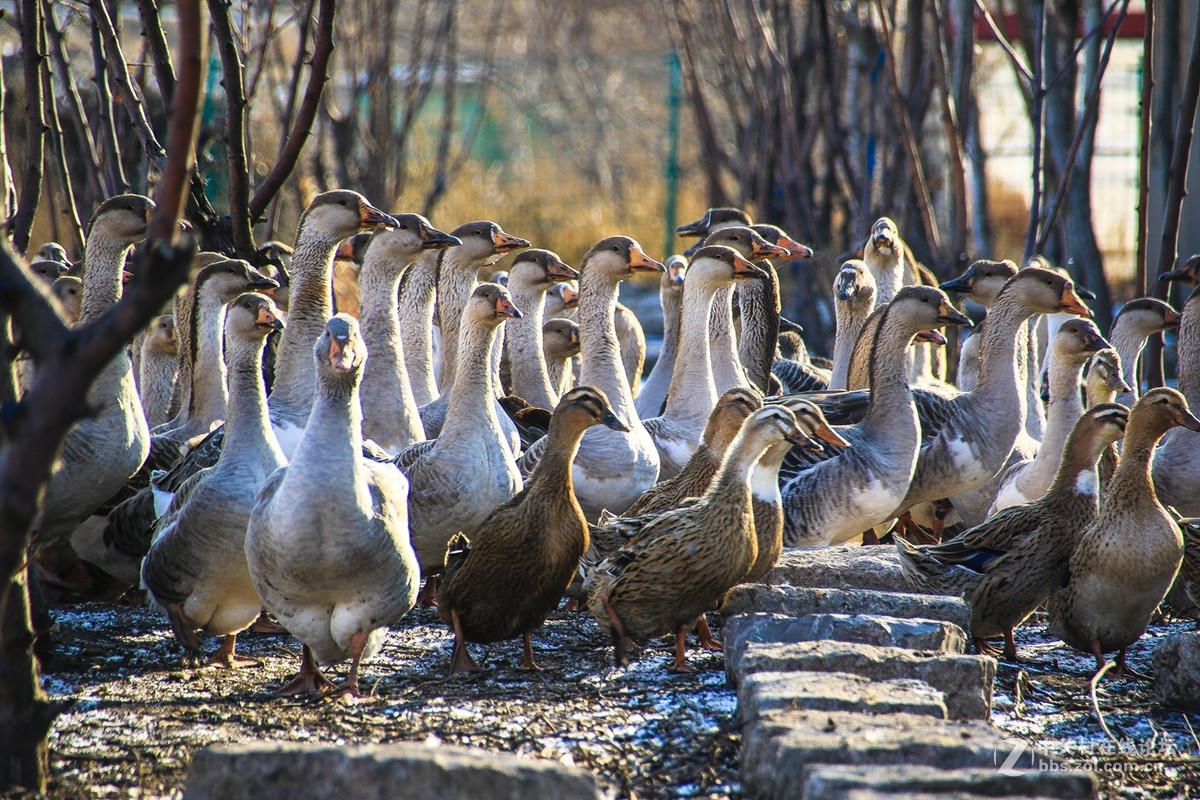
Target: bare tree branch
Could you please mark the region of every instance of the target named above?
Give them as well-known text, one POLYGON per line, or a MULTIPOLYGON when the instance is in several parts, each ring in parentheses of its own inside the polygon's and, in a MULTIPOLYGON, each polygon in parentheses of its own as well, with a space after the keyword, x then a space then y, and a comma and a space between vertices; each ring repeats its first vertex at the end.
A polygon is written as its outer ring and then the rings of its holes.
POLYGON ((43 4, 45 30, 48 36, 49 52, 60 87, 67 100, 68 118, 76 138, 83 150, 89 169, 85 170, 85 178, 90 202, 83 203, 82 207, 88 207, 106 196, 107 192, 102 182, 104 173, 101 168, 95 138, 88 121, 88 117, 66 54, 63 34, 54 15, 52 0, 42 0, 43 4))
POLYGON ((1180 96, 1177 115, 1173 150, 1169 168, 1170 179, 1163 211, 1163 227, 1157 265, 1154 274, 1155 279, 1172 268, 1177 257, 1179 225, 1183 202, 1187 192, 1186 186, 1197 106, 1200 99, 1200 16, 1192 36, 1192 43, 1185 80, 1180 96))
POLYGON ((95 0, 89 6, 91 22, 90 31, 94 73, 93 80, 97 90, 99 125, 102 135, 98 152, 107 171, 106 194, 113 195, 124 193, 129 187, 118 142, 114 113, 114 104, 108 79, 109 63, 104 47, 97 18, 106 0, 95 0))
POLYGON ((163 100, 164 107, 170 110, 173 106, 176 79, 170 53, 160 19, 160 11, 157 0, 136 0, 140 18, 143 28, 142 32, 153 60, 156 81, 163 100))
MULTIPOLYGON (((43 57, 41 61, 45 111, 46 117, 49 123, 47 130, 50 148, 58 178, 65 197, 65 213, 73 242, 82 250, 83 244, 83 230, 80 220, 79 207, 72 176, 68 167, 64 146, 64 137, 53 86, 53 79, 48 58, 43 57)), ((62 237, 56 231, 55 236, 61 243, 62 237)), ((59 215, 55 209, 55 224, 59 215)), ((45 30, 43 30, 43 46, 45 43, 45 30)))
POLYGON ((1007 55, 1015 70, 1031 85, 1034 81, 1034 76, 1030 69, 1021 59, 999 27, 986 6, 983 0, 975 0, 975 4, 988 26, 993 36, 1007 55))
POLYGON ((37 0, 22 0, 20 24, 24 73, 26 135, 25 148, 25 163, 17 211, 11 222, 11 233, 14 246, 22 254, 29 248, 31 231, 41 195, 45 128, 41 74, 41 62, 44 57, 39 48, 42 39, 40 6, 37 0))
POLYGON ((226 144, 229 179, 229 197, 233 239, 238 258, 252 258, 255 249, 252 230, 253 219, 249 213, 250 180, 247 158, 246 103, 244 92, 242 62, 234 32, 230 12, 231 0, 208 0, 212 29, 220 55, 223 75, 222 82, 226 99, 226 144))
POLYGON ((144 148, 147 160, 157 168, 161 166, 165 153, 147 117, 141 95, 130 74, 127 61, 122 50, 110 15, 104 0, 96 0, 90 4, 93 14, 93 22, 99 33, 107 60, 115 66, 112 75, 118 97, 144 148))

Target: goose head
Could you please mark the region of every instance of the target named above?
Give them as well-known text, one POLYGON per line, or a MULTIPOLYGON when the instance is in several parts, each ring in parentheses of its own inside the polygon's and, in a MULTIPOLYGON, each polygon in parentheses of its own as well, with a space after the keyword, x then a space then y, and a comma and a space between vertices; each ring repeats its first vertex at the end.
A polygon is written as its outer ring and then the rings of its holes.
POLYGON ((238 259, 225 259, 211 264, 203 268, 197 276, 196 281, 197 295, 220 297, 226 304, 242 292, 272 290, 278 288, 278 283, 244 260, 238 259))
POLYGON ((726 207, 709 208, 701 219, 678 226, 675 233, 682 237, 704 237, 721 227, 736 226, 751 226, 751 219, 747 214, 739 209, 726 207))
POLYGON ((1144 297, 1129 301, 1123 305, 1113 322, 1113 331, 1128 329, 1140 337, 1146 337, 1159 332, 1179 326, 1181 315, 1169 304, 1156 298, 1144 297))
POLYGON ((1001 297, 1015 296, 1034 313, 1046 314, 1057 313, 1067 313, 1089 318, 1093 315, 1077 292, 1074 284, 1068 276, 1055 271, 1039 267, 1026 267, 1008 280, 997 296, 997 301, 1001 297))
POLYGON ((556 284, 547 291, 545 299, 544 314, 546 318, 560 318, 578 306, 578 284, 574 281, 565 281, 556 284))
POLYGON ((868 312, 874 308, 877 287, 873 276, 865 262, 859 259, 853 259, 843 262, 833 284, 833 288, 837 302, 846 304, 851 308, 857 310, 862 309, 868 312))
POLYGON ((585 428, 600 424, 615 431, 628 433, 630 429, 614 412, 604 392, 598 388, 590 386, 579 386, 570 390, 563 395, 553 413, 555 417, 563 416, 570 419, 579 421, 580 427, 585 428))
POLYGON ((1094 354, 1106 349, 1111 349, 1111 345, 1103 338, 1093 321, 1085 319, 1072 319, 1064 323, 1055 334, 1051 345, 1055 359, 1071 364, 1081 364, 1094 354))
POLYGON ((1181 426, 1193 431, 1200 431, 1200 420, 1193 415, 1183 394, 1176 390, 1168 387, 1159 387, 1150 390, 1138 400, 1131 411, 1131 421, 1144 424, 1160 434, 1176 426, 1181 426))
POLYGON ((64 265, 64 267, 69 267, 70 265, 66 250, 61 244, 52 241, 44 244, 39 247, 35 254, 37 260, 53 261, 64 265))
POLYGON ((371 204, 365 197, 351 190, 335 190, 318 194, 311 202, 300 217, 297 240, 306 235, 314 235, 326 241, 340 241, 359 232, 394 224, 393 218, 371 204))
POLYGON ((1088 365, 1086 381, 1089 395, 1104 394, 1111 392, 1132 392, 1131 388, 1122 376, 1122 366, 1121 359, 1117 351, 1111 347, 1099 350, 1091 358, 1088 365))
POLYGON ((703 239, 703 246, 722 245, 734 249, 747 259, 785 258, 790 256, 790 251, 769 241, 751 228, 743 226, 730 226, 715 230, 703 239))
POLYGON ((225 325, 226 336, 234 336, 241 339, 260 340, 276 330, 283 330, 284 324, 281 312, 269 296, 256 292, 246 292, 238 296, 230 303, 226 314, 225 325))
POLYGON ((462 243, 452 246, 459 261, 466 266, 477 268, 495 263, 504 254, 530 246, 530 242, 525 239, 506 233, 499 224, 488 220, 480 220, 466 223, 454 229, 450 234, 462 243))
POLYGON ((68 269, 68 265, 61 262, 45 259, 36 259, 29 264, 29 271, 39 280, 47 286, 52 285, 54 281, 66 273, 68 269))
POLYGON ((707 245, 696 251, 687 272, 686 283, 719 288, 735 281, 753 278, 764 279, 768 276, 764 270, 749 261, 734 249, 721 245, 707 245))
POLYGON ((1094 451, 1096 453, 1124 437, 1131 410, 1118 403, 1107 402, 1095 405, 1088 409, 1076 423, 1075 428, 1096 444, 1094 451))
POLYGON ((1164 282, 1176 282, 1192 286, 1200 285, 1200 255, 1193 255, 1178 269, 1159 274, 1158 280, 1164 282))
POLYGON ((673 254, 664 261, 664 271, 662 275, 660 289, 667 292, 674 291, 681 291, 687 268, 687 260, 683 255, 673 254))
POLYGON ((357 263, 362 264, 369 255, 383 263, 399 268, 407 266, 423 251, 441 249, 461 244, 460 240, 435 228, 420 214, 406 213, 394 216, 394 225, 379 228, 369 234, 359 234, 347 240, 339 249, 339 255, 343 247, 351 242, 351 254, 357 263), (354 252, 355 244, 362 237, 361 251, 354 252))
POLYGON ((866 247, 881 255, 888 256, 893 255, 899 247, 900 239, 897 226, 893 220, 887 217, 881 217, 873 225, 866 247))
POLYGON ((934 329, 950 324, 971 327, 971 321, 955 309, 946 294, 939 289, 927 286, 908 286, 901 289, 888 305, 885 313, 889 319, 902 319, 906 330, 910 336, 922 335, 922 341, 938 344, 946 344, 944 336, 934 329))
POLYGON ((575 321, 563 318, 550 319, 543 326, 543 345, 547 358, 551 360, 562 360, 578 355, 580 351, 579 326, 575 321))
POLYGON ((355 318, 345 313, 339 313, 327 321, 323 332, 314 345, 314 354, 319 382, 343 385, 348 383, 356 385, 360 377, 367 355, 366 347, 359 330, 359 324, 355 318))
POLYGON ((51 292, 58 301, 64 319, 73 324, 80 316, 83 288, 81 279, 75 276, 65 275, 54 281, 51 287, 51 292))
POLYGON ((530 249, 519 254, 514 258, 508 273, 509 285, 515 289, 539 291, 546 291, 558 283, 577 279, 580 273, 564 263, 556 253, 542 249, 530 249))
POLYGON ((629 237, 619 235, 602 239, 591 247, 581 262, 580 271, 581 276, 601 277, 607 282, 615 284, 638 272, 661 272, 665 269, 663 265, 648 256, 637 241, 629 237))
POLYGON ((807 440, 802 446, 806 449, 815 451, 823 449, 817 440, 839 448, 847 448, 851 445, 831 427, 820 408, 811 402, 798 397, 781 398, 780 404, 786 407, 794 414, 798 427, 805 432, 807 440))
POLYGON ((811 258, 814 254, 813 249, 793 239, 777 226, 768 224, 751 225, 751 229, 768 241, 787 251, 787 255, 775 257, 782 260, 794 260, 811 258))
POLYGON ((509 318, 519 318, 523 315, 512 302, 508 289, 495 283, 484 283, 476 287, 464 308, 463 315, 464 325, 474 325, 486 328, 495 328, 509 318))
POLYGON ((962 275, 941 284, 939 288, 947 292, 959 293, 985 306, 990 305, 1008 280, 1019 272, 1017 265, 1009 260, 993 260, 981 259, 972 263, 962 275))
POLYGON ((162 355, 173 356, 177 355, 177 339, 175 321, 173 314, 166 314, 154 318, 148 327, 148 331, 144 346, 148 350, 162 355))
POLYGON ((88 237, 99 236, 126 247, 131 246, 143 240, 147 231, 149 217, 156 205, 151 199, 141 195, 127 194, 114 197, 104 201, 96 209, 89 223, 87 233, 88 237))
POLYGON ((707 447, 721 454, 725 451, 748 417, 763 406, 762 396, 755 390, 742 387, 734 387, 723 393, 719 398, 707 421, 701 440, 707 447))

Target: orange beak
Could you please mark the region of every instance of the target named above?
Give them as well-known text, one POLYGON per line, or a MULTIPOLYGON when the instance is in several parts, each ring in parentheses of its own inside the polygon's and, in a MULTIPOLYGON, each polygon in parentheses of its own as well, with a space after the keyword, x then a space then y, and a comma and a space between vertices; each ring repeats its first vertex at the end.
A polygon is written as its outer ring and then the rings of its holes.
POLYGON ((666 269, 663 264, 650 258, 641 248, 635 245, 631 248, 629 258, 628 265, 633 272, 641 271, 662 272, 666 269))
POLYGON ((495 311, 496 315, 511 318, 521 318, 522 314, 509 299, 502 297, 497 300, 495 307, 495 311))
POLYGON ((780 236, 776 245, 786 251, 785 255, 778 257, 788 260, 805 259, 810 258, 814 255, 814 251, 810 248, 784 235, 780 236))
POLYGON ((752 248, 751 257, 756 259, 775 258, 780 258, 782 259, 790 257, 790 252, 787 248, 772 244, 765 242, 754 242, 752 248))
POLYGON ((739 254, 735 253, 734 267, 733 274, 735 278, 743 279, 754 278, 767 278, 767 273, 763 270, 744 258, 739 254))
POLYGON ((1089 319, 1093 317, 1092 312, 1075 292, 1073 286, 1068 283, 1063 290, 1059 308, 1064 312, 1074 314, 1089 319))
POLYGON ((370 229, 385 226, 394 226, 397 224, 394 218, 368 203, 364 202, 360 204, 360 223, 363 228, 370 229))
POLYGON ((935 329, 927 329, 918 332, 915 337, 915 341, 939 345, 946 345, 947 341, 944 335, 935 329))
POLYGON ((502 231, 495 231, 492 236, 495 253, 506 253, 518 249, 529 247, 531 243, 527 240, 512 235, 502 231))
POLYGON ((340 341, 335 338, 331 340, 328 358, 331 366, 336 372, 348 372, 353 368, 355 352, 349 341, 340 341))
POLYGON ((256 325, 263 328, 268 328, 272 330, 281 330, 284 326, 284 322, 268 309, 264 306, 259 309, 256 319, 256 325))
POLYGON ((823 424, 814 431, 814 435, 821 440, 829 444, 837 447, 846 448, 850 447, 850 443, 840 436, 839 434, 826 424, 823 424))
POLYGON ((579 300, 579 292, 571 287, 569 286, 564 286, 562 294, 564 308, 570 309, 577 307, 579 300))

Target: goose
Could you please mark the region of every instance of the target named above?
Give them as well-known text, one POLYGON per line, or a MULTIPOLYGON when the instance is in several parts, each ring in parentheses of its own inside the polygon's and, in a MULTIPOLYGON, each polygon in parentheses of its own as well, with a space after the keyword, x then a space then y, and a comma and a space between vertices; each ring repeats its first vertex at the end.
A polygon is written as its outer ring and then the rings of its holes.
POLYGON ((1068 437, 1056 476, 1048 492, 1033 502, 1009 506, 979 525, 939 545, 917 548, 896 536, 896 543, 905 580, 916 591, 942 595, 963 596, 971 606, 971 635, 980 654, 999 655, 986 639, 1003 634, 1005 659, 1017 660, 1013 631, 1049 596, 1084 529, 1097 518, 1099 510, 1096 466, 1100 454, 1124 435, 1129 414, 1126 408, 1112 402, 1090 407, 1077 421, 1068 437))
MULTIPOLYGON (((451 233, 464 244, 443 250, 438 266, 437 279, 437 314, 442 346, 442 356, 438 398, 421 408, 421 416, 427 437, 436 438, 440 433, 447 410, 449 391, 457 377, 459 330, 463 309, 476 286, 480 269, 493 264, 504 254, 531 246, 529 241, 504 232, 498 224, 490 221, 475 221, 460 226, 451 233)), ((513 441, 514 455, 521 449, 515 426, 497 405, 497 415, 509 438, 513 441)))
POLYGON ((731 588, 745 578, 755 563, 758 549, 754 526, 751 479, 756 465, 770 445, 785 441, 803 445, 809 441, 789 409, 771 405, 752 414, 731 444, 723 462, 706 493, 695 502, 653 518, 627 545, 586 571, 584 588, 590 613, 614 641, 616 664, 624 665, 631 642, 642 643, 655 636, 676 633, 674 671, 688 671, 684 649, 686 631, 731 588))
POLYGON ((553 409, 556 405, 560 394, 559 386, 551 381, 543 348, 544 305, 546 292, 557 283, 578 278, 578 272, 563 262, 557 254, 547 250, 533 249, 524 251, 515 257, 510 267, 508 288, 517 307, 525 310, 506 332, 505 340, 509 355, 512 392, 537 408, 553 409))
POLYGON ((614 310, 614 321, 622 362, 631 391, 635 399, 640 391, 646 354, 646 343, 644 331, 635 313, 625 305, 618 302, 614 310))
POLYGON ((1150 336, 1179 326, 1180 314, 1166 302, 1150 297, 1142 297, 1130 301, 1123 305, 1113 322, 1110 337, 1114 347, 1120 355, 1124 371, 1122 377, 1132 390, 1118 394, 1117 401, 1131 407, 1139 397, 1138 369, 1140 356, 1150 336))
POLYGON ((663 415, 645 421, 645 426, 659 453, 661 478, 669 478, 677 474, 698 447, 706 422, 716 404, 718 396, 711 367, 709 327, 712 319, 711 311, 718 292, 735 281, 751 278, 762 279, 765 273, 733 249, 718 244, 698 249, 692 258, 684 288, 679 352, 663 415))
POLYGON ((58 302, 63 319, 69 324, 73 325, 78 322, 81 310, 83 291, 83 283, 80 278, 70 275, 64 275, 54 281, 51 287, 51 292, 58 302))
POLYGON ((918 283, 918 277, 913 263, 906 258, 907 247, 901 239, 895 222, 887 217, 881 217, 873 225, 869 236, 863 250, 863 259, 875 280, 877 288, 876 297, 876 307, 888 303, 905 285, 914 285, 918 283))
POLYGON ((176 377, 178 355, 174 315, 168 314, 156 317, 149 325, 150 333, 143 339, 140 365, 139 394, 148 425, 153 427, 166 422, 169 404, 176 377))
MULTIPOLYGON (((1200 515, 1200 449, 1200 437, 1189 430, 1177 428, 1167 433, 1155 456, 1152 467, 1155 488, 1165 505, 1175 508, 1182 516, 1191 517, 1200 515)), ((1183 305, 1177 336, 1177 367, 1178 389, 1188 400, 1189 404, 1200 404, 1200 294, 1194 290, 1183 305)), ((1186 278, 1190 274, 1186 268, 1167 274, 1186 278)), ((1193 258, 1187 264, 1200 263, 1200 259, 1193 258)))
POLYGON ((569 319, 561 318, 548 320, 543 326, 543 348, 548 380, 553 391, 560 396, 573 386, 573 373, 570 367, 571 360, 580 354, 579 324, 569 319))
POLYGON ((61 261, 38 257, 29 262, 28 266, 30 273, 47 287, 51 286, 57 279, 68 273, 69 265, 61 261))
POLYGON ((318 692, 334 688, 318 666, 351 658, 348 680, 335 693, 358 696, 358 665, 380 649, 388 626, 396 623, 414 606, 419 586, 419 567, 409 539, 407 504, 408 482, 393 466, 362 457, 358 387, 367 353, 355 319, 341 313, 327 321, 313 348, 316 386, 309 419, 288 465, 273 472, 258 494, 245 534, 245 555, 253 585, 264 605, 303 646, 300 673, 277 692, 281 695, 318 692))
MULTIPOLYGON (((136 394, 130 358, 127 352, 119 352, 100 372, 88 392, 87 405, 93 412, 72 426, 66 437, 60 458, 45 492, 40 513, 34 525, 34 543, 45 544, 68 537, 94 510, 114 495, 139 468, 149 453, 150 432, 136 394)), ((104 201, 97 208, 89 224, 85 248, 86 267, 78 326, 86 326, 106 314, 121 296, 122 270, 129 250, 146 236, 147 220, 155 204, 148 198, 138 195, 121 195, 104 201)))
POLYGON ((499 423, 491 382, 489 360, 501 325, 508 319, 519 318, 521 312, 512 304, 508 291, 497 284, 483 283, 474 289, 462 312, 462 325, 457 329, 456 374, 449 394, 445 419, 440 437, 416 444, 398 453, 394 460, 409 480, 408 504, 413 543, 424 575, 431 579, 426 588, 427 599, 436 596, 436 577, 442 570, 449 539, 462 531, 474 531, 496 507, 512 498, 522 489, 522 479, 499 423))
POLYGON ((772 367, 772 373, 782 386, 780 394, 792 394, 811 391, 823 391, 829 388, 832 364, 821 365, 813 360, 802 337, 798 331, 785 331, 780 333, 778 345, 780 357, 775 360, 772 367))
POLYGON ((1184 542, 1176 520, 1160 503, 1151 479, 1150 466, 1158 440, 1176 425, 1200 432, 1200 420, 1192 414, 1183 393, 1162 386, 1149 391, 1131 408, 1119 466, 1114 474, 1098 518, 1087 527, 1070 557, 1067 579, 1050 595, 1048 632, 1075 649, 1095 656, 1098 671, 1104 667, 1104 653, 1117 650, 1117 670, 1124 670, 1125 650, 1144 634, 1153 613, 1170 589, 1183 560, 1184 542))
MULTIPOLYGON (((772 261, 764 261, 757 263, 767 274, 767 281, 747 283, 738 288, 737 302, 742 324, 738 337, 738 355, 750 382, 761 391, 770 395, 772 368, 778 355, 777 340, 784 322, 781 317, 782 307, 778 275, 772 261)), ((785 261, 811 258, 815 252, 811 248, 794 240, 777 226, 765 224, 750 225, 752 231, 787 252, 773 257, 785 261)))
MULTIPOLYGON (((572 467, 576 495, 589 522, 596 521, 603 509, 620 514, 658 479, 659 473, 659 456, 653 440, 637 415, 631 391, 620 360, 613 317, 620 282, 638 271, 663 271, 663 265, 648 257, 636 241, 626 236, 613 236, 599 241, 590 248, 580 264, 580 289, 577 313, 581 342, 581 371, 577 383, 595 387, 604 392, 617 416, 629 426, 629 433, 594 427, 585 434, 572 467)), ((540 457, 541 447, 536 443, 522 456, 521 469, 527 475, 533 472, 540 457)))
POLYGON ((849 377, 856 343, 865 324, 875 307, 876 284, 873 276, 866 263, 857 258, 843 262, 834 280, 835 314, 836 323, 833 366, 828 387, 832 392, 850 389, 849 377))
POLYGON ((364 247, 358 280, 360 285, 359 318, 362 335, 373 355, 364 367, 360 396, 363 415, 362 434, 390 453, 396 453, 413 444, 425 440, 425 434, 410 384, 404 358, 400 318, 397 306, 398 288, 404 271, 416 256, 425 251, 434 251, 455 245, 460 240, 434 228, 422 215, 408 213, 395 216, 395 225, 376 229, 364 247))
POLYGON ((546 293, 544 309, 544 319, 549 320, 563 318, 573 318, 579 301, 578 280, 558 282, 546 293))
POLYGON ((1085 362, 1095 353, 1110 347, 1090 320, 1072 318, 1059 327, 1051 343, 1049 411, 1045 437, 1034 458, 1017 463, 1005 470, 999 491, 987 513, 989 517, 1006 507, 1032 502, 1048 491, 1058 469, 1068 435, 1084 411, 1080 390, 1080 380, 1085 362))
POLYGON ((904 354, 916 334, 947 324, 970 325, 969 320, 954 309, 946 295, 934 287, 904 287, 881 312, 877 335, 870 355, 871 387, 868 410, 861 423, 852 428, 837 428, 837 432, 852 446, 785 481, 782 490, 785 519, 784 541, 787 546, 821 547, 844 542, 891 518, 906 492, 916 466, 922 436, 907 377, 904 354))
POLYGON ((679 255, 672 255, 664 261, 665 268, 660 281, 659 299, 663 314, 663 334, 661 346, 655 363, 636 397, 635 404, 638 415, 645 420, 662 414, 676 360, 681 317, 683 287, 687 266, 687 259, 679 255))
POLYGON ((571 464, 585 431, 597 423, 623 433, 628 427, 615 416, 602 391, 584 385, 566 393, 553 413, 544 453, 537 472, 517 495, 493 510, 468 539, 459 535, 451 539, 438 613, 452 628, 456 636, 450 672, 479 670, 466 648, 467 641, 486 643, 522 636, 524 649, 519 668, 539 670, 533 656, 531 634, 556 607, 577 570, 588 543, 588 527, 573 491, 571 464))
POLYGON ((418 408, 428 405, 438 398, 433 342, 433 334, 436 299, 437 273, 444 254, 442 250, 424 252, 404 273, 398 293, 398 304, 403 343, 402 351, 411 388, 418 408))
POLYGON ((994 495, 971 508, 961 507, 956 497, 986 484, 1005 466, 1023 427, 1024 406, 1019 402, 1023 386, 1019 385, 1017 333, 1033 314, 1062 311, 1089 318, 1091 313, 1076 293, 1069 277, 1044 269, 1032 267, 1021 270, 1008 280, 992 305, 981 347, 983 358, 980 386, 949 401, 943 417, 945 421, 937 431, 926 431, 916 469, 906 497, 896 510, 898 514, 915 505, 950 497, 968 525, 978 524, 994 495))
POLYGON ((249 626, 258 618, 262 604, 251 580, 245 556, 246 529, 260 487, 285 461, 269 425, 266 409, 266 393, 260 367, 267 334, 282 327, 279 311, 267 296, 248 292, 234 299, 228 311, 224 337, 229 364, 229 414, 226 422, 225 443, 216 465, 197 474, 188 489, 177 494, 174 505, 160 521, 160 528, 140 568, 141 581, 151 597, 167 614, 176 637, 192 656, 199 656, 201 644, 195 632, 200 630, 223 637, 222 644, 209 662, 231 667, 246 662, 235 655, 236 634, 249 626))

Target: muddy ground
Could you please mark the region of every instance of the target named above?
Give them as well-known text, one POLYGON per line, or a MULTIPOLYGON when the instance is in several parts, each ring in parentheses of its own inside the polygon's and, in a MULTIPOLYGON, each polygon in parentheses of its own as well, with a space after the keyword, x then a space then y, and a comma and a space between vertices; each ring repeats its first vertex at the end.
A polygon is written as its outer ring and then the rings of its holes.
MULTIPOLYGON (((272 693, 298 666, 298 645, 285 635, 245 634, 238 650, 261 659, 262 666, 233 670, 185 667, 163 618, 141 607, 91 603, 55 611, 57 656, 43 680, 49 694, 73 704, 56 722, 52 735, 53 798, 181 797, 191 752, 209 744, 257 739, 338 742, 442 742, 555 759, 593 771, 611 795, 620 798, 739 797, 737 754, 740 741, 735 694, 725 683, 721 656, 692 649, 693 674, 671 675, 669 642, 656 643, 632 666, 615 669, 607 641, 590 617, 575 613, 550 622, 535 640, 535 656, 547 669, 540 673, 518 672, 519 641, 474 650, 485 670, 480 675, 446 677, 451 638, 431 610, 417 609, 391 634, 381 655, 363 665, 362 686, 372 696, 359 702, 298 703, 272 699, 272 693)), ((1156 707, 1148 681, 1109 681, 1100 692, 1106 719, 1127 750, 1114 753, 1092 715, 1086 691, 1091 662, 1044 638, 1036 624, 1019 631, 1024 663, 1001 665, 997 680, 996 723, 1017 740, 1052 748, 1065 761, 1099 770, 1108 797, 1175 797, 1187 791, 1200 795, 1200 747, 1188 727, 1200 728, 1200 718, 1156 707)), ((1170 631, 1192 629, 1194 622, 1156 626, 1130 654, 1133 666, 1148 672, 1154 639, 1170 631)))

